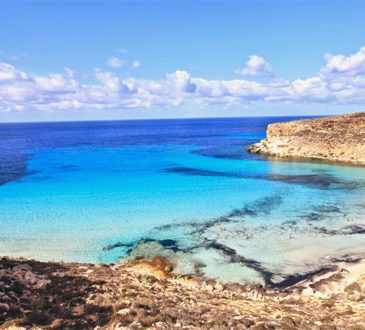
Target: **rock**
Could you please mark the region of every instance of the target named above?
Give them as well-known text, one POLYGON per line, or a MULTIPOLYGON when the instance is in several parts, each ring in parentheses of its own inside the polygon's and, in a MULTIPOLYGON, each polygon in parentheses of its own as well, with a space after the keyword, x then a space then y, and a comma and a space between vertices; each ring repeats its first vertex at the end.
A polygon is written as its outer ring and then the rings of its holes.
POLYGON ((314 290, 311 288, 309 287, 307 288, 302 291, 302 295, 307 296, 312 296, 314 294, 314 290))
POLYGON ((9 310, 10 308, 8 304, 6 303, 0 303, 0 310, 10 311, 9 310))
POLYGON ((59 329, 62 325, 62 323, 63 323, 61 319, 55 319, 51 324, 51 328, 59 329))
POLYGON ((167 272, 171 272, 172 271, 172 267, 170 265, 166 265, 164 268, 164 271, 167 272))
POLYGON ((14 273, 15 271, 19 271, 19 270, 27 272, 28 271, 32 271, 32 267, 30 265, 26 264, 20 264, 14 267, 13 268, 14 273))
POLYGON ((117 314, 122 315, 128 315, 130 313, 130 309, 129 308, 125 308, 120 310, 117 312, 117 314))
MULTIPOLYGON (((51 274, 51 275, 55 277, 59 277, 61 278, 65 277, 66 274, 63 272, 55 272, 51 274)), ((92 270, 88 270, 88 271, 85 272, 87 273, 92 272, 92 270)))
POLYGON ((38 289, 45 289, 49 286, 51 285, 51 280, 47 280, 44 279, 40 280, 35 284, 35 288, 38 289))
POLYGON ((322 299, 328 299, 328 294, 325 293, 320 291, 315 291, 314 296, 315 296, 322 299))
POLYGON ((32 271, 27 271, 24 276, 24 280, 29 283, 31 284, 35 284, 38 280, 38 279, 37 275, 31 272, 32 271))
POLYGON ((215 289, 220 291, 224 289, 225 288, 221 283, 217 282, 214 287, 215 289))
POLYGON ((292 121, 280 123, 270 124, 267 129, 266 138, 260 142, 250 146, 246 150, 252 153, 258 153, 270 156, 313 159, 332 161, 337 161, 361 165, 365 165, 365 112, 327 117, 292 121))
POLYGON ((206 280, 207 285, 210 285, 214 287, 218 282, 212 279, 207 279, 209 280, 206 280))
POLYGON ((237 283, 228 283, 224 285, 224 289, 230 291, 238 293, 242 293, 245 292, 245 288, 244 286, 237 283))
POLYGON ((208 292, 212 292, 213 291, 213 287, 210 285, 206 285, 205 288, 208 292))
POLYGON ((345 288, 345 292, 349 293, 350 294, 354 293, 355 292, 361 292, 361 287, 359 283, 355 281, 354 281, 345 288))
POLYGON ((185 276, 172 274, 168 279, 162 279, 154 275, 145 266, 150 266, 153 272, 158 266, 163 270, 169 260, 155 258, 153 268, 148 260, 132 261, 129 267, 118 268, 112 272, 107 268, 86 264, 80 269, 81 264, 73 263, 50 263, 32 262, 33 271, 18 269, 13 273, 13 266, 24 262, 17 259, 8 259, 3 265, 7 269, 0 287, 0 328, 25 329, 127 329, 147 328, 156 329, 175 329, 179 323, 182 329, 204 328, 223 329, 331 329, 364 328, 364 299, 362 295, 365 277, 355 280, 362 288, 346 279, 329 277, 326 281, 324 289, 315 282, 303 283, 296 289, 275 290, 245 287, 235 283, 225 284, 225 290, 218 290, 222 285, 214 280, 202 280, 202 287, 195 285, 195 278, 189 281, 185 281, 185 276), (328 281, 342 288, 341 293, 330 299, 317 298, 314 293, 327 294, 328 281), (354 284, 348 288, 353 294, 342 292, 349 284, 354 284), (24 279, 26 273, 28 280, 37 281, 32 285, 24 279), (65 272, 65 278, 59 279, 57 274, 65 272), (310 297, 305 298, 301 293, 303 289, 310 297), (95 270, 90 276, 84 276, 89 270, 95 270), (144 265, 141 269, 135 266, 144 265), (20 275, 21 281, 16 278, 20 275), (250 292, 250 296, 244 292, 250 292))
POLYGON ((293 318, 291 317, 285 316, 287 317, 283 317, 282 320, 284 322, 290 326, 293 327, 297 326, 296 325, 296 324, 293 318))
POLYGON ((96 265, 103 268, 105 268, 110 267, 108 265, 103 262, 101 262, 96 265))

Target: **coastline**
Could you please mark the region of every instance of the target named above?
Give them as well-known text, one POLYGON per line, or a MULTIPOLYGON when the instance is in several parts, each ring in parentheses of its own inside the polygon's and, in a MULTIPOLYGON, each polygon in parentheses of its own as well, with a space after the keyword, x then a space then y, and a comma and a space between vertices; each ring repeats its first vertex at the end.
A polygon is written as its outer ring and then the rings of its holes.
POLYGON ((20 330, 47 326, 47 328, 93 329, 97 326, 101 329, 133 328, 149 327, 155 329, 165 329, 185 327, 216 328, 240 328, 263 329, 270 326, 281 328, 314 328, 335 326, 348 328, 355 327, 365 327, 365 260, 341 264, 334 270, 317 274, 302 281, 293 286, 280 289, 267 289, 260 287, 245 286, 237 283, 222 284, 214 280, 195 278, 190 275, 176 275, 167 259, 156 256, 149 259, 138 257, 123 265, 41 262, 19 258, 1 258, 0 263, 0 280, 5 284, 0 287, 0 328, 10 328, 16 324, 20 330))
POLYGON ((365 279, 365 258, 348 261, 339 262, 336 267, 322 269, 308 274, 304 274, 302 280, 297 281, 293 284, 282 285, 277 287, 264 287, 261 285, 252 285, 233 282, 223 283, 217 280, 204 277, 198 277, 191 274, 177 274, 173 272, 173 268, 169 259, 159 256, 155 256, 151 258, 136 257, 117 267, 134 272, 152 275, 160 278, 177 280, 200 286, 209 284, 224 289, 222 290, 233 291, 242 293, 247 291, 256 290, 263 292, 267 295, 285 294, 289 296, 309 296, 314 295, 320 298, 328 298, 328 295, 336 291, 330 292, 335 288, 331 286, 331 290, 324 291, 324 285, 331 284, 337 284, 336 292, 339 292, 355 281, 362 277, 365 279), (314 287, 312 291, 306 289, 314 287))
MULTIPOLYGON (((167 163, 161 173, 173 173, 177 178, 186 179, 219 178, 263 181, 261 192, 256 184, 244 190, 245 184, 240 185, 240 193, 257 191, 255 198, 234 201, 239 208, 232 207, 205 222, 195 221, 188 223, 153 223, 154 229, 165 231, 162 238, 155 239, 153 235, 137 240, 110 242, 102 247, 103 253, 110 253, 110 257, 101 260, 120 260, 120 250, 114 248, 125 247, 128 262, 116 264, 40 261, 22 258, 0 257, 0 328, 109 329, 135 329, 208 328, 293 329, 348 328, 365 329, 365 258, 362 242, 365 229, 361 220, 348 224, 349 211, 362 216, 363 204, 363 192, 355 195, 361 202, 360 208, 354 208, 355 201, 342 210, 339 203, 343 196, 334 191, 352 191, 361 186, 356 175, 341 180, 342 176, 313 167, 307 172, 290 171, 290 166, 281 171, 259 171, 248 175, 234 167, 212 170, 193 162, 184 168, 167 163), (274 214, 283 201, 281 194, 291 184, 300 190, 292 189, 285 206, 295 206, 287 218, 283 217, 288 208, 274 214), (192 237, 192 244, 180 245, 178 240, 171 239, 168 230, 174 230, 184 228, 184 237, 192 237), (317 239, 323 236, 332 239, 335 254, 324 248, 327 241, 317 245, 317 239), (183 252, 200 258, 186 260, 186 267, 179 267, 178 258, 183 252), (258 245, 269 261, 261 260, 251 253, 258 245), (255 270, 252 282, 246 281, 239 271, 255 270), (279 193, 274 189, 266 197, 266 188, 269 182, 278 182, 279 193), (213 266, 220 264, 217 256, 226 261, 219 270, 202 263, 208 259, 213 266), (261 226, 251 225, 250 219, 266 220, 261 226), (339 219, 338 224, 322 222, 330 212, 329 219, 339 219), (234 277, 219 277, 224 266, 228 274, 239 275, 234 277), (343 237, 346 244, 342 244, 337 235, 357 235, 343 237), (265 223, 269 216, 279 222, 265 223), (240 243, 237 248, 232 244, 235 239, 240 243), (212 252, 213 257, 207 258, 206 251, 212 252), (194 239, 202 236, 199 246, 194 239), (305 240, 296 239, 296 233, 305 240), (203 247, 203 254, 196 246, 203 247), (284 256, 283 250, 291 252, 284 256), (271 235, 278 239, 270 240, 271 235), (274 250, 275 242, 279 248, 274 250)), ((75 167, 66 153, 60 173, 73 173, 75 167)), ((204 209, 223 196, 221 191, 216 191, 217 195, 205 204, 197 203, 198 209, 204 209)), ((18 193, 14 193, 14 204, 7 207, 11 216, 18 203, 18 193)), ((104 191, 106 197, 99 204, 107 209, 110 191, 104 191)), ((227 195, 235 195, 233 182, 229 181, 227 195)), ((19 252, 19 240, 13 240, 16 249, 14 255, 19 252)), ((110 210, 122 210, 118 201, 110 210)), ((47 247, 35 240, 39 248, 47 251, 47 247)), ((97 214, 98 222, 104 220, 103 213, 97 214)), ((33 204, 34 209, 43 209, 44 205, 33 204)), ((114 173, 107 173, 107 177, 114 180, 114 173)), ((169 189, 158 193, 168 196, 169 189)), ((56 193, 54 200, 63 205, 56 193)), ((141 180, 139 187, 145 187, 145 180, 141 180)), ((44 164, 48 164, 49 158, 43 157, 44 164)), ((44 187, 53 187, 45 180, 44 187)), ((92 210, 89 203, 84 210, 92 210)), ((80 240, 74 239, 74 244, 80 244, 80 240)), ((277 131, 279 141, 282 132, 277 131)), ((23 251, 32 251, 29 246, 23 251)), ((158 160, 158 171, 162 170, 158 160)), ((162 214, 157 212, 156 220, 162 214)), ((42 219, 48 224, 48 217, 42 219)), ((110 158, 109 164, 116 159, 110 158)), ((57 235, 58 242, 63 240, 57 235)), ((152 205, 148 199, 146 204, 152 205)), ((30 255, 41 257, 35 253, 30 255)))

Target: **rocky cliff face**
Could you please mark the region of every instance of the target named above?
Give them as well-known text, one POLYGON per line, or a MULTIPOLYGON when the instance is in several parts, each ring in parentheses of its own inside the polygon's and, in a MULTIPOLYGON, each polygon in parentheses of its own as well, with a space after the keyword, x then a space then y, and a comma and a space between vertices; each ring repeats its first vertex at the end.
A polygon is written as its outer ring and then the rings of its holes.
POLYGON ((327 117, 292 121, 288 122, 271 124, 268 126, 266 138, 260 142, 250 146, 246 150, 252 153, 258 153, 270 156, 279 157, 304 158, 350 163, 358 165, 365 165, 365 112, 327 117))

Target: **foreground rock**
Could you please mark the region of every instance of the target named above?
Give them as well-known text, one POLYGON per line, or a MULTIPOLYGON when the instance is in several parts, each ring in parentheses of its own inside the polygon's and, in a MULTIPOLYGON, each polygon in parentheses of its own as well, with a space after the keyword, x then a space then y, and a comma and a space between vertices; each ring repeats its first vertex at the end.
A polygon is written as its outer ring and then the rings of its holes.
MULTIPOLYGON (((204 280, 175 275, 171 271, 171 266, 165 258, 155 257, 149 260, 138 258, 123 266, 119 266, 70 263, 38 262, 33 260, 2 258, 0 262, 0 328, 5 329, 53 329, 139 329, 143 328, 162 329, 182 328, 245 329, 365 329, 365 278, 362 274, 349 282, 346 270, 341 269, 331 274, 324 275, 317 281, 304 283, 297 287, 278 292, 266 292, 261 288, 251 288, 236 284, 222 285, 212 280, 204 280)), ((363 268, 359 268, 358 272, 363 272, 363 268)))
POLYGON ((365 165, 365 112, 321 118, 299 120, 281 123, 269 124, 267 131, 267 137, 259 143, 249 146, 246 150, 252 153, 258 153, 270 156, 279 157, 304 158, 349 163, 357 165, 365 165))

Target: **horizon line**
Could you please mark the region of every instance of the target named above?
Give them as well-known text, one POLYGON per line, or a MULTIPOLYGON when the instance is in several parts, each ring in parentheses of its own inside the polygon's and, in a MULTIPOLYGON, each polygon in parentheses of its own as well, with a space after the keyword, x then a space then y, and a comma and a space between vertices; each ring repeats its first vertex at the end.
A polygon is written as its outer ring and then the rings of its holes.
POLYGON ((47 121, 49 120, 41 121, 3 121, 5 122, 0 121, 0 125, 9 124, 25 124, 48 123, 62 123, 85 122, 83 123, 92 122, 102 122, 125 121, 147 121, 170 120, 183 120, 206 119, 228 119, 251 118, 297 118, 295 117, 302 118, 307 118, 305 117, 312 118, 318 117, 337 116, 335 115, 330 115, 283 115, 261 116, 236 116, 220 117, 222 116, 216 117, 188 117, 166 118, 142 118, 120 119, 96 119, 84 120, 80 119, 70 120, 53 120, 47 121))

